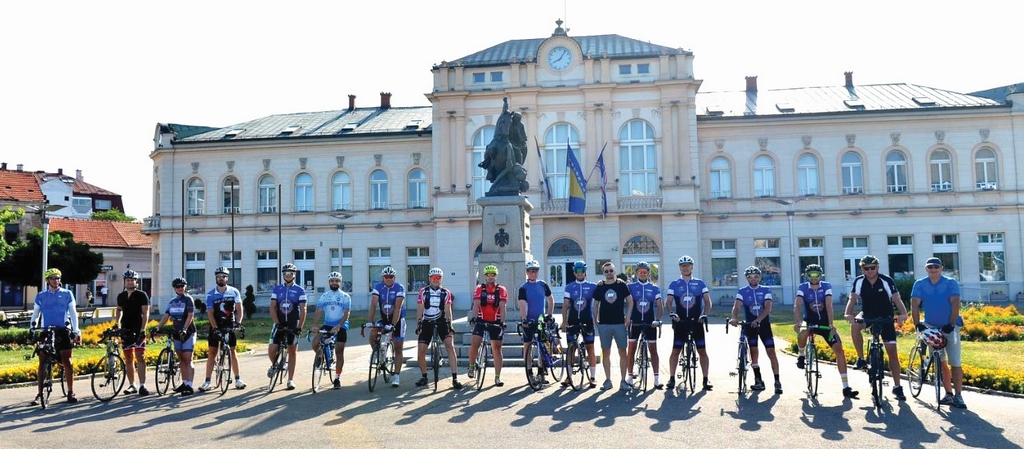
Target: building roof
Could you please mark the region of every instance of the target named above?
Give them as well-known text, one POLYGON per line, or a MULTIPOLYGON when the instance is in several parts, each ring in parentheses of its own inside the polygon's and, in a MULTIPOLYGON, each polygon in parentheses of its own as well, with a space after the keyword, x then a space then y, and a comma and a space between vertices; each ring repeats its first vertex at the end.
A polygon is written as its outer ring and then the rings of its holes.
MULTIPOLYGON (((355 136, 384 133, 407 133, 414 134, 430 130, 432 123, 432 109, 429 105, 419 107, 393 107, 359 108, 329 111, 277 114, 221 128, 211 128, 206 132, 190 135, 177 134, 174 142, 199 142, 322 137, 355 136)), ((178 125, 169 124, 169 128, 177 133, 178 125)))
MULTIPOLYGON (((629 58, 652 57, 663 55, 670 55, 691 54, 688 51, 654 44, 613 34, 589 36, 568 36, 579 44, 586 58, 601 58, 620 59, 629 58)), ((521 62, 536 61, 538 49, 547 38, 533 38, 506 41, 491 47, 460 58, 454 61, 442 63, 442 65, 449 66, 461 65, 467 67, 481 67, 507 65, 521 62)))
POLYGON ((1000 102, 986 98, 912 84, 897 83, 872 85, 811 87, 769 90, 718 92, 699 92, 696 97, 696 111, 699 119, 706 119, 713 117, 772 116, 869 111, 888 111, 1001 106, 1000 102))
POLYGON ((82 179, 66 175, 62 173, 49 173, 41 171, 37 171, 33 173, 40 184, 59 178, 66 183, 71 184, 73 193, 77 195, 90 196, 121 196, 118 194, 91 184, 86 182, 82 179))
POLYGON ((1019 92, 1024 92, 1024 82, 1010 85, 998 87, 970 93, 970 95, 986 98, 1002 103, 1006 103, 1007 97, 1009 94, 1019 92))
POLYGON ((113 221, 57 218, 50 218, 50 231, 66 231, 72 233, 76 242, 86 243, 93 247, 110 248, 150 249, 152 244, 150 237, 142 233, 142 223, 136 222, 117 222, 113 221))
POLYGON ((0 171, 0 201, 31 202, 42 203, 45 199, 43 194, 40 190, 38 181, 34 173, 22 171, 15 171, 4 169, 0 171))

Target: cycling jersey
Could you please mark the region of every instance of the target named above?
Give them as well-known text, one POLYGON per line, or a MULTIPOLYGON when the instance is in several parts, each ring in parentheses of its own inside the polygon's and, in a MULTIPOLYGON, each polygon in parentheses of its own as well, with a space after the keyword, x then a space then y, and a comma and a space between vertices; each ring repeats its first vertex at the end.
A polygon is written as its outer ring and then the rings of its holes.
MULTIPOLYGON (((396 307, 398 298, 405 298, 405 289, 399 282, 394 282, 391 287, 387 287, 385 283, 382 281, 375 284, 371 294, 376 297, 377 304, 380 312, 381 319, 389 322, 393 322, 393 309, 396 307)), ((406 314, 404 304, 400 311, 399 318, 405 318, 406 314)))
POLYGON ((451 304, 453 299, 451 292, 447 289, 443 287, 436 289, 428 286, 420 289, 418 297, 417 303, 423 305, 423 314, 422 318, 424 322, 429 322, 440 321, 449 318, 445 316, 445 310, 446 306, 451 304))
POLYGON ((220 292, 218 287, 215 287, 207 293, 206 302, 207 309, 213 311, 217 328, 223 328, 232 326, 240 317, 235 317, 235 306, 241 302, 241 294, 237 289, 231 286, 226 286, 224 291, 220 292))
POLYGON ((893 317, 894 313, 893 308, 892 296, 898 292, 892 278, 884 274, 879 273, 874 283, 869 282, 864 275, 857 276, 853 283, 852 292, 858 295, 862 303, 863 317, 869 319, 874 318, 893 317))
POLYGON ((797 288, 796 296, 803 298, 803 319, 809 323, 814 324, 828 324, 827 303, 827 297, 832 295, 832 287, 829 282, 821 281, 816 289, 812 288, 809 282, 801 283, 797 288))
MULTIPOLYGON (((345 312, 351 310, 351 299, 350 295, 340 289, 334 290, 327 289, 318 299, 316 305, 318 310, 322 311, 324 319, 324 325, 332 328, 338 325, 345 316, 345 312)), ((340 329, 349 329, 349 320, 345 320, 340 329)))
POLYGON ((693 277, 689 281, 681 277, 675 280, 669 285, 667 295, 672 298, 674 312, 682 319, 696 319, 705 314, 703 295, 709 293, 709 289, 703 280, 693 277))
POLYGON ((30 323, 36 323, 37 318, 41 315, 42 319, 41 327, 52 326, 63 327, 70 321, 72 332, 78 335, 78 319, 76 309, 76 302, 73 295, 69 290, 62 288, 57 288, 55 291, 48 288, 36 295, 30 323))
POLYGON ((654 321, 655 317, 657 301, 661 299, 661 292, 659 287, 655 284, 648 282, 637 281, 627 285, 633 300, 633 309, 631 312, 631 321, 634 323, 650 323, 654 321))
MULTIPOLYGON (((760 285, 752 287, 749 285, 738 290, 736 297, 736 301, 741 301, 745 315, 745 321, 749 323, 757 319, 760 315, 764 307, 766 302, 773 300, 771 290, 767 287, 760 285)), ((770 316, 766 316, 760 326, 763 328, 770 322, 770 316)))
POLYGON ((298 326, 301 307, 305 307, 307 300, 305 290, 296 284, 288 285, 284 283, 280 283, 273 288, 271 296, 272 301, 276 300, 277 306, 278 321, 282 326, 294 328, 298 326))
POLYGON ((503 286, 496 284, 492 287, 482 284, 475 289, 473 297, 475 301, 479 302, 479 310, 478 317, 485 321, 492 322, 497 321, 498 311, 508 299, 507 289, 503 286))
POLYGON ((574 281, 566 285, 564 291, 564 299, 569 300, 572 308, 568 311, 567 318, 569 324, 575 324, 580 322, 593 324, 593 296, 597 286, 596 283, 585 281, 574 281))
POLYGON ((135 332, 142 332, 147 317, 143 318, 143 307, 150 305, 150 301, 148 296, 145 292, 138 290, 134 290, 130 293, 126 290, 120 293, 117 298, 117 306, 122 309, 122 313, 120 323, 121 328, 127 330, 135 332))
POLYGON ((195 330, 194 317, 193 315, 193 321, 186 330, 185 323, 189 314, 194 314, 194 299, 190 296, 186 294, 177 296, 168 302, 165 313, 168 315, 175 331, 180 332, 184 330, 188 334, 194 334, 195 330))
POLYGON ((548 285, 542 280, 536 281, 526 281, 520 286, 519 291, 518 300, 527 302, 527 313, 526 320, 531 321, 537 321, 544 311, 546 298, 551 295, 551 291, 548 285))

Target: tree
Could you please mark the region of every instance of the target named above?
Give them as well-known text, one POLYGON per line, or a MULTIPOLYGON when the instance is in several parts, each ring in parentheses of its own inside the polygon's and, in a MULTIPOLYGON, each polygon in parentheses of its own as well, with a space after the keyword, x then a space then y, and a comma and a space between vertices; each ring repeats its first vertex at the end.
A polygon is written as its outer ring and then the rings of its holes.
MULTIPOLYGON (((22 219, 25 210, 19 209, 14 209, 9 206, 3 209, 0 209, 0 229, 5 229, 7 224, 17 222, 22 219)), ((4 261, 13 250, 15 248, 5 240, 7 239, 0 238, 0 261, 4 261)))
MULTIPOLYGON (((72 233, 64 231, 49 232, 48 266, 62 270, 62 281, 67 284, 86 284, 94 280, 100 272, 104 259, 102 254, 93 252, 88 244, 74 241, 72 233)), ((0 281, 8 282, 16 285, 40 287, 42 272, 42 230, 33 228, 27 235, 25 240, 20 240, 8 258, 0 262, 0 281)))
POLYGON ((92 213, 91 218, 94 220, 114 221, 123 222, 135 222, 138 220, 134 217, 125 215, 122 211, 116 208, 105 211, 97 211, 92 213))

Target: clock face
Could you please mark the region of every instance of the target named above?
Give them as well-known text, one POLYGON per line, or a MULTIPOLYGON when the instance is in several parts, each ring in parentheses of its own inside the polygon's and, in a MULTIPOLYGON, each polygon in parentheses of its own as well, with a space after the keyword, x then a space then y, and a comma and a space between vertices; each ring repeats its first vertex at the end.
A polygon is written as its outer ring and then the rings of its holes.
POLYGON ((553 70, 560 71, 567 69, 572 63, 573 59, 573 55, 571 51, 565 47, 559 46, 554 48, 548 53, 547 60, 548 64, 553 70))

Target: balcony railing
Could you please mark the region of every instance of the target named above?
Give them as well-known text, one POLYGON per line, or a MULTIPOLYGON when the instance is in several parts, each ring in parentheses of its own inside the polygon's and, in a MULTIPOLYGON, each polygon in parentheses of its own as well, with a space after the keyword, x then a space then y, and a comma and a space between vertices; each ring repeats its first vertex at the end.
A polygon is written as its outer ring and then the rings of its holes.
POLYGON ((907 191, 909 186, 905 185, 888 185, 886 190, 890 193, 902 193, 907 191))
POLYGON ((952 186, 951 182, 944 182, 942 183, 935 183, 931 184, 931 191, 936 192, 946 192, 952 190, 952 186))
POLYGON ((654 211, 662 209, 662 198, 658 196, 630 196, 628 197, 622 197, 618 199, 618 211, 654 211))

